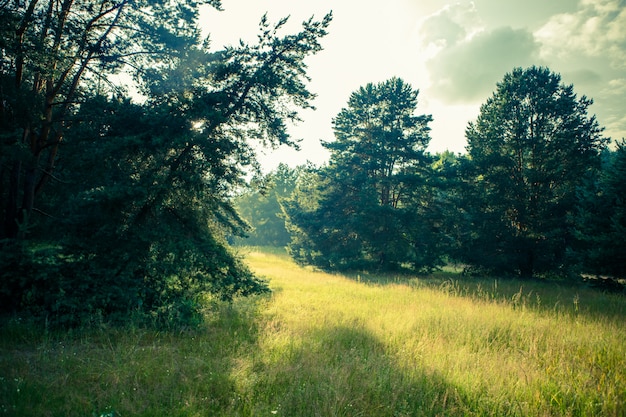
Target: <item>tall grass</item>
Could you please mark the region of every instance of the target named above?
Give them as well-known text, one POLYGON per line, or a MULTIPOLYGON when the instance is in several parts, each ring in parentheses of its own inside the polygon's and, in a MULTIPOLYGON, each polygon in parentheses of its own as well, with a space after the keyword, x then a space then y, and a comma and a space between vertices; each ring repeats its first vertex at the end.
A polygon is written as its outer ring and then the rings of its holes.
POLYGON ((467 278, 448 272, 421 278, 364 274, 349 276, 328 274, 297 266, 283 253, 249 250, 244 254, 253 271, 268 278, 274 294, 256 299, 238 300, 233 305, 219 304, 207 313, 207 321, 200 329, 166 333, 131 327, 122 330, 106 328, 64 334, 39 332, 15 321, 5 323, 0 331, 0 415, 67 416, 171 416, 433 416, 437 415, 548 416, 626 416, 626 298, 566 284, 467 278))

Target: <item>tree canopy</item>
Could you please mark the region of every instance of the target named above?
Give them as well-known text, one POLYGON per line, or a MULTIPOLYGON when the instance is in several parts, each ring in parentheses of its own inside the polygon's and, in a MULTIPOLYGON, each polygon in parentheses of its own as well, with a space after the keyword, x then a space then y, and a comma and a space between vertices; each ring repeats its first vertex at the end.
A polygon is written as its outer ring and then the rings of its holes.
MULTIPOLYGON (((200 2, 192 1, 181 5, 165 1, 64 1, 4 1, 0 10, 2 26, 2 51, 0 73, 2 104, 0 111, 2 135, 3 177, 8 176, 7 186, 2 188, 2 200, 3 236, 12 239, 24 233, 36 204, 36 197, 41 194, 46 183, 53 177, 64 136, 76 107, 94 92, 120 88, 111 76, 125 69, 141 79, 145 74, 145 68, 172 66, 189 50, 189 46, 199 41, 197 29, 194 24, 200 2)), ((219 8, 219 0, 204 2, 219 8)))
POLYGON ((29 2, 9 2, 2 9, 2 19, 10 22, 17 36, 6 38, 2 66, 3 121, 1 182, 3 219, 1 304, 4 310, 35 309, 60 322, 86 319, 95 313, 123 318, 132 312, 167 320, 185 320, 194 315, 201 297, 212 293, 225 299, 266 290, 265 284, 253 276, 225 245, 224 234, 240 231, 243 225, 231 199, 247 168, 258 166, 251 140, 258 140, 269 146, 296 145, 286 132, 286 124, 298 120, 298 109, 310 107, 314 95, 308 91, 305 58, 321 50, 319 39, 325 35, 332 16, 303 22, 300 33, 281 35, 287 18, 273 25, 263 16, 256 44, 243 43, 214 53, 200 37, 196 22, 198 1, 180 5, 169 2, 63 2, 29 2), (128 92, 113 85, 111 75, 121 69, 132 73, 146 101, 134 104, 128 92))
POLYGON ((604 151, 602 169, 599 175, 586 177, 583 185, 578 188, 578 195, 576 209, 573 217, 577 241, 571 257, 571 262, 579 266, 584 273, 614 277, 626 277, 626 142, 622 140, 615 151, 604 151))
POLYGON ((493 95, 482 106, 478 119, 467 127, 469 169, 467 173, 468 189, 466 208, 470 214, 472 232, 463 244, 468 248, 465 261, 497 270, 516 272, 526 277, 564 265, 564 256, 572 241, 570 216, 574 208, 577 187, 583 178, 599 166, 599 155, 607 142, 594 116, 588 116, 587 111, 592 102, 584 96, 578 98, 570 85, 562 85, 560 76, 545 68, 532 67, 525 69, 517 68, 504 76, 493 95))
MULTIPOLYGON (((331 151, 330 164, 320 170, 312 183, 305 183, 285 205, 292 231, 299 236, 293 239, 290 249, 297 259, 311 261, 320 266, 331 268, 375 267, 382 268, 398 268, 405 262, 418 268, 425 266, 417 259, 425 260, 415 254, 421 250, 416 243, 422 239, 409 233, 408 225, 425 221, 417 208, 414 191, 428 174, 430 161, 424 151, 429 142, 428 125, 432 116, 416 114, 418 92, 400 78, 393 78, 378 84, 368 84, 351 94, 346 108, 342 109, 333 121, 335 141, 323 143, 331 151), (317 196, 314 201, 309 195, 317 196)), ((436 254, 427 263, 437 262, 436 254)))

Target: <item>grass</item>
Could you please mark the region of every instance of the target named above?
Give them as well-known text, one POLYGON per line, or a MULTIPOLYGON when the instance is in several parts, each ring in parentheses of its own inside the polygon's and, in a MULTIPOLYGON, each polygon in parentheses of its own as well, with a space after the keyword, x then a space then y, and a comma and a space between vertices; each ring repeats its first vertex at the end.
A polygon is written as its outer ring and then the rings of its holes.
POLYGON ((248 249, 244 254, 252 270, 270 280, 273 296, 238 300, 233 305, 219 304, 207 313, 207 321, 200 329, 166 333, 131 327, 125 329, 103 328, 63 333, 40 332, 16 321, 4 323, 0 330, 0 415, 33 416, 434 416, 490 415, 495 416, 626 416, 626 297, 572 285, 508 280, 465 278, 448 271, 424 278, 365 274, 350 276, 328 274, 296 266, 284 253, 248 249))

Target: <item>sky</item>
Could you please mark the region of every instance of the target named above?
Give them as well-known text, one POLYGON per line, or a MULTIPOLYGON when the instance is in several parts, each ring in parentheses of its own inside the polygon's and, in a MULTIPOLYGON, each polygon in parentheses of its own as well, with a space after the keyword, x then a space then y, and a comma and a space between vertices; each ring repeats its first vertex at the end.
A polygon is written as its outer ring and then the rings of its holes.
POLYGON ((259 158, 266 170, 274 169, 281 162, 294 166, 310 161, 319 166, 327 161, 329 155, 319 142, 333 140, 332 120, 347 103, 351 93, 368 83, 379 83, 397 75, 419 92, 417 114, 432 114, 430 152, 448 151, 465 153, 465 129, 468 122, 477 119, 481 105, 493 94, 499 81, 516 67, 544 66, 561 75, 564 84, 573 84, 577 95, 592 98, 594 103, 589 110, 606 129, 604 134, 616 140, 626 137, 626 0, 386 0, 222 0, 223 11, 207 8, 201 13, 200 28, 210 36, 213 48, 217 49, 240 41, 255 42, 260 18, 266 13, 271 23, 290 15, 284 34, 298 32, 302 21, 314 16, 319 20, 331 10, 334 16, 327 36, 321 40, 324 50, 306 60, 311 81, 308 88, 318 96, 313 103, 317 109, 300 112, 304 121, 288 129, 293 138, 302 139, 300 152, 286 148, 261 151, 259 158))

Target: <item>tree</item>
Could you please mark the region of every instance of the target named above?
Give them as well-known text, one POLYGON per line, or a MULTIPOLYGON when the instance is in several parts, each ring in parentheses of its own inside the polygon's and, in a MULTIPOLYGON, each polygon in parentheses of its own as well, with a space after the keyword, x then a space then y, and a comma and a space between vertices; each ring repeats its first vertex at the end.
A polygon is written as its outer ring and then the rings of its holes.
POLYGON ((589 177, 578 190, 578 199, 574 219, 577 242, 574 252, 575 261, 580 264, 584 273, 602 275, 614 278, 622 278, 626 276, 626 143, 623 139, 615 151, 605 151, 602 168, 600 174, 589 177))
POLYGON ((379 205, 398 208, 404 194, 402 176, 408 169, 421 166, 425 158, 424 151, 430 139, 428 123, 433 120, 431 116, 414 114, 417 104, 418 90, 414 90, 400 78, 394 78, 375 85, 370 83, 353 93, 348 102, 348 107, 341 110, 333 122, 336 141, 323 144, 331 151, 331 164, 345 168, 355 168, 358 174, 363 173, 372 183, 375 188, 379 205))
POLYGON ((333 122, 335 141, 323 143, 331 152, 330 165, 320 170, 315 186, 321 200, 309 205, 300 192, 285 205, 292 229, 308 236, 298 238, 299 245, 291 249, 292 253, 328 268, 348 268, 374 266, 385 268, 397 268, 403 263, 415 260, 415 236, 406 233, 408 224, 423 220, 416 216, 411 195, 430 163, 424 151, 429 141, 428 124, 433 118, 426 115, 415 115, 418 92, 399 78, 393 78, 378 84, 368 84, 351 94, 347 108, 342 109, 333 122))
MULTIPOLYGON (((113 81, 110 76, 124 68, 135 68, 139 76, 142 68, 166 65, 179 56, 187 45, 197 41, 197 31, 193 24, 197 15, 198 2, 192 1, 177 5, 169 1, 127 0, 112 2, 107 0, 49 1, 4 1, 0 10, 2 40, 0 62, 0 113, 3 157, 0 173, 3 228, 0 237, 12 239, 23 238, 36 207, 35 201, 54 174, 59 152, 72 111, 94 90, 113 81)), ((215 7, 220 7, 219 0, 207 1, 215 7)))
POLYGON ((285 224, 285 219, 282 213, 281 201, 286 198, 294 192, 299 175, 306 167, 302 166, 293 169, 281 162, 275 170, 264 176, 255 188, 244 193, 236 199, 236 206, 241 216, 249 225, 251 229, 245 238, 236 241, 240 243, 250 245, 265 246, 286 247, 290 240, 290 236, 285 224))
MULTIPOLYGON (((4 243, 16 250, 3 258, 1 298, 14 301, 2 307, 37 308, 61 321, 87 317, 94 312, 125 318, 133 312, 168 320, 195 313, 198 299, 210 293, 225 299, 266 290, 265 283, 255 278, 227 248, 223 235, 239 230, 243 224, 232 203, 233 190, 241 184, 246 169, 258 167, 250 140, 259 140, 268 146, 296 145, 285 131, 286 124, 298 120, 297 109, 311 107, 312 94, 308 91, 305 58, 321 50, 319 39, 324 36, 331 19, 330 14, 320 21, 306 20, 298 34, 280 36, 286 18, 273 25, 263 16, 257 44, 242 44, 212 53, 207 42, 201 43, 193 19, 196 12, 183 6, 165 19, 186 36, 175 37, 150 18, 145 31, 165 37, 174 52, 157 65, 143 66, 137 77, 146 102, 134 105, 122 91, 85 90, 78 105, 71 106, 64 120, 65 158, 57 160, 57 170, 50 187, 43 192, 37 211, 47 212, 35 229, 29 231, 32 243, 4 243), (181 20, 173 20, 182 10, 193 14, 181 14, 181 20)), ((132 10, 158 17, 168 8, 158 2, 148 2, 158 9, 132 10)))
POLYGON ((406 234, 412 237, 412 244, 415 248, 414 256, 418 258, 415 263, 432 269, 459 258, 460 245, 466 224, 466 216, 461 207, 463 193, 463 181, 461 175, 463 167, 467 160, 465 155, 456 155, 450 151, 434 154, 428 173, 423 180, 411 187, 411 192, 408 207, 410 207, 409 218, 406 223, 406 234))
POLYGON ((491 269, 518 273, 524 277, 532 277, 536 272, 554 271, 563 265, 566 249, 572 244, 571 223, 567 220, 574 207, 576 188, 586 174, 598 167, 600 152, 607 142, 594 116, 588 117, 587 111, 592 102, 584 96, 577 98, 572 85, 561 84, 561 77, 545 68, 531 67, 527 69, 516 68, 497 85, 497 90, 482 106, 477 120, 469 124, 466 131, 470 161, 467 179, 470 185, 466 207, 471 217, 472 232, 464 243, 467 249, 465 262, 491 269))

